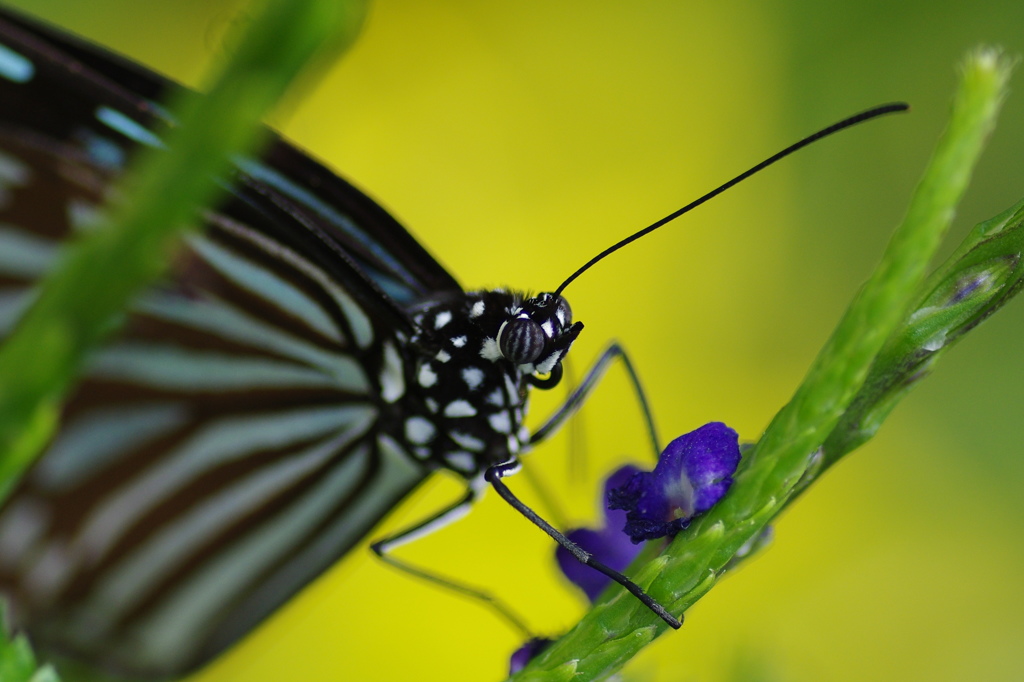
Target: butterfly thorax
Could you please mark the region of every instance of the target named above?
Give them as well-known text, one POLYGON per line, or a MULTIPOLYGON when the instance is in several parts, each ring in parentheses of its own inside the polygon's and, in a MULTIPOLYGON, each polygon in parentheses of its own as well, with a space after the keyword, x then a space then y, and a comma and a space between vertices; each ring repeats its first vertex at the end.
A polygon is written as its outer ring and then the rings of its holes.
POLYGON ((502 290, 468 292, 454 299, 428 303, 415 308, 413 320, 417 329, 408 346, 412 355, 406 374, 409 390, 403 405, 402 432, 411 452, 419 459, 452 469, 471 479, 491 465, 515 459, 528 443, 529 435, 523 424, 530 386, 553 387, 561 376, 560 363, 583 325, 572 321, 570 308, 563 298, 545 294, 534 297, 502 290))

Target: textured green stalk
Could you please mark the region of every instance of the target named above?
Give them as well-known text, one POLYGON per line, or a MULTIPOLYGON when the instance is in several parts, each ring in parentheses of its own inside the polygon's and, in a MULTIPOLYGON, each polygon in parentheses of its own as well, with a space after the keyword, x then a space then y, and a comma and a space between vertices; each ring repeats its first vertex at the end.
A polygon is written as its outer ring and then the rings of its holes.
POLYGON ((910 313, 889 339, 875 360, 863 387, 824 444, 822 468, 826 468, 874 435, 885 418, 902 397, 928 373, 941 355, 967 333, 1008 302, 1024 285, 1024 200, 1002 214, 977 225, 956 252, 932 274, 921 288, 922 294, 910 313))
MULTIPOLYGON (((1010 68, 995 52, 981 51, 968 58, 954 102, 951 119, 914 195, 906 217, 894 234, 876 270, 853 301, 789 403, 777 414, 754 450, 745 456, 733 487, 723 501, 678 536, 663 555, 632 573, 635 580, 675 614, 684 611, 713 586, 728 561, 744 544, 756 537, 796 492, 821 472, 821 448, 844 421, 848 408, 869 388, 866 382, 874 360, 892 340, 894 355, 887 361, 902 367, 900 342, 913 322, 912 305, 946 294, 948 300, 960 301, 946 283, 957 266, 944 267, 923 287, 925 269, 946 230, 1001 103, 1010 68)), ((664 631, 667 626, 620 588, 596 607, 571 631, 512 680, 564 680, 564 672, 571 664, 574 682, 600 679, 617 670, 652 637, 644 633, 664 631)), ((964 246, 957 253, 977 253, 975 279, 987 281, 984 268, 989 266, 991 279, 1006 279, 1008 271, 993 254, 987 261, 974 247, 964 246)), ((959 290, 969 298, 985 286, 962 285, 959 290)), ((880 390, 878 398, 891 394, 880 390)))
POLYGON ((30 462, 52 431, 60 401, 73 381, 87 352, 113 329, 131 297, 165 271, 177 238, 194 223, 198 207, 210 203, 217 190, 216 178, 226 172, 231 156, 253 151, 263 134, 260 122, 310 60, 334 56, 353 41, 364 16, 363 0, 268 0, 261 16, 234 42, 235 52, 211 80, 208 96, 186 96, 170 105, 180 123, 167 137, 168 150, 145 153, 123 184, 129 200, 111 207, 109 223, 68 248, 59 266, 45 279, 39 299, 0 350, 0 490, 30 462))

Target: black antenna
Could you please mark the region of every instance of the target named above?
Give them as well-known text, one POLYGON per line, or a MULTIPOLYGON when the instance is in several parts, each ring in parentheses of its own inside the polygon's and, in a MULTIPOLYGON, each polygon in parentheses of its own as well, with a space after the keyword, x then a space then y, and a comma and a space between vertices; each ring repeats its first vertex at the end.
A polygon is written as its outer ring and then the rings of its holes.
POLYGON ((905 103, 891 103, 870 109, 852 116, 816 132, 779 152, 678 210, 668 215, 649 226, 625 238, 596 255, 571 275, 555 290, 554 295, 558 296, 570 283, 595 264, 609 255, 695 208, 747 178, 794 152, 814 142, 846 128, 886 114, 909 110, 909 105, 905 103))

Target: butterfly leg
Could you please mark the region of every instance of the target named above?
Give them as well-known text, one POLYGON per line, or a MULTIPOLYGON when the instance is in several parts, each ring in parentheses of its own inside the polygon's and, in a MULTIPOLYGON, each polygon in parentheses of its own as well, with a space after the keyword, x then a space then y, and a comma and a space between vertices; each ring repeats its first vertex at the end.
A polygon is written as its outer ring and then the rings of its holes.
POLYGON ((681 627, 681 620, 677 619, 640 587, 627 577, 604 564, 570 540, 517 498, 503 482, 502 478, 518 470, 519 463, 515 461, 490 466, 485 473, 485 478, 505 501, 571 553, 582 563, 600 572, 621 585, 672 628, 677 629, 681 627))
POLYGON ((495 596, 485 591, 413 565, 390 554, 392 550, 430 534, 460 519, 468 513, 472 504, 480 497, 480 490, 473 487, 467 487, 467 491, 460 499, 431 516, 416 524, 371 544, 371 550, 384 562, 403 572, 486 604, 510 624, 528 637, 535 636, 518 615, 506 604, 495 596))
POLYGON ((574 415, 596 387, 613 362, 620 361, 625 369, 639 403, 656 459, 661 450, 660 444, 651 410, 637 373, 624 348, 617 343, 612 343, 589 369, 580 383, 572 392, 566 400, 530 437, 530 445, 544 441, 562 426, 568 419, 574 415))

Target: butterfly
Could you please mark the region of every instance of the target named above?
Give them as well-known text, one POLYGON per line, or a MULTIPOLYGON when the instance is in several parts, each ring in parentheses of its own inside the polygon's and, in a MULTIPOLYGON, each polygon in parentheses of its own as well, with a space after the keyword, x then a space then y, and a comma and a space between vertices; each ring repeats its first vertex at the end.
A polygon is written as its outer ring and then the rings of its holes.
MULTIPOLYGON (((549 435, 577 408, 611 362, 624 361, 642 402, 637 378, 620 348, 608 348, 561 409, 532 434, 523 425, 530 391, 558 385, 566 355, 582 329, 561 291, 591 265, 794 151, 841 129, 906 106, 887 105, 850 117, 796 143, 665 218, 600 252, 553 291, 532 296, 504 289, 466 292, 379 204, 276 136, 258 158, 236 158, 222 203, 201 212, 202 230, 186 237, 166 278, 135 301, 115 339, 92 355, 80 384, 67 400, 58 434, 0 507, 0 594, 7 598, 13 624, 28 631, 37 646, 141 679, 180 676, 205 664, 236 642, 359 542, 393 506, 437 469, 451 470, 467 481, 466 496, 425 522, 374 545, 379 554, 457 516, 490 484, 507 502, 569 549, 573 544, 513 496, 500 479, 518 470, 520 454, 549 435)), ((0 339, 11 331, 36 295, 36 284, 59 257, 62 242, 96 226, 123 170, 141 147, 162 147, 162 136, 175 122, 157 103, 178 87, 152 72, 67 35, 0 8, 0 339)), ((620 583, 673 628, 680 622, 629 579, 580 550, 574 556, 620 583)))
MULTIPOLYGON (((582 329, 562 295, 495 290, 467 292, 383 208, 309 157, 274 136, 260 158, 236 159, 223 202, 202 212, 202 231, 187 236, 166 279, 135 301, 115 339, 92 355, 81 382, 64 405, 61 429, 0 508, 0 588, 15 626, 27 630, 36 645, 118 673, 155 678, 182 675, 203 665, 237 641, 360 541, 393 506, 438 468, 450 469, 468 480, 467 496, 432 519, 430 526, 455 516, 490 482, 518 509, 552 532, 505 489, 499 478, 517 470, 519 454, 540 438, 523 427, 529 390, 558 385, 565 355, 582 329)), ((62 242, 95 226, 123 171, 140 148, 162 146, 162 134, 175 124, 158 103, 178 86, 119 57, 6 10, 0 10, 0 335, 9 333, 36 296, 36 284, 59 257, 62 242)), ((628 580, 618 577, 656 610, 661 608, 628 580)))

